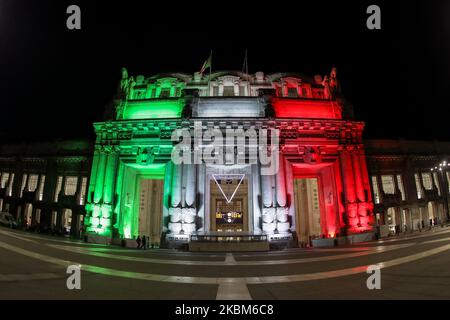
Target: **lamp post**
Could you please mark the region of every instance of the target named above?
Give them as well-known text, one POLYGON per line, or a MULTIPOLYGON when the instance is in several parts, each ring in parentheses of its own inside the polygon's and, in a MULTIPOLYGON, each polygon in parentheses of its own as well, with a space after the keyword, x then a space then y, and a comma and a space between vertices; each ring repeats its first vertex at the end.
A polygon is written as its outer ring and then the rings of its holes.
POLYGON ((444 208, 445 216, 447 221, 450 220, 449 211, 449 207, 448 205, 449 201, 448 199, 450 190, 448 182, 446 178, 447 173, 450 168, 450 163, 449 163, 445 160, 441 162, 438 165, 433 168, 431 168, 431 172, 440 172, 442 180, 442 189, 441 187, 444 203, 444 208))

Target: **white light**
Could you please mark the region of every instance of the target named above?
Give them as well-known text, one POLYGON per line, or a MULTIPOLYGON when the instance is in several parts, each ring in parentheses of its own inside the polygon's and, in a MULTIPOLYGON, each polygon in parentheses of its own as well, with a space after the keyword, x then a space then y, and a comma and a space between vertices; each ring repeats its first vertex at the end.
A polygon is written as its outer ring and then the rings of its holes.
POLYGON ((245 176, 245 174, 235 174, 215 175, 213 174, 212 176, 220 190, 225 199, 226 199, 227 203, 230 203, 235 195, 245 176), (223 176, 221 177, 227 176, 225 177, 232 176, 240 176, 241 178, 229 200, 228 198, 225 194, 222 188, 218 182, 216 178, 216 176, 223 176))

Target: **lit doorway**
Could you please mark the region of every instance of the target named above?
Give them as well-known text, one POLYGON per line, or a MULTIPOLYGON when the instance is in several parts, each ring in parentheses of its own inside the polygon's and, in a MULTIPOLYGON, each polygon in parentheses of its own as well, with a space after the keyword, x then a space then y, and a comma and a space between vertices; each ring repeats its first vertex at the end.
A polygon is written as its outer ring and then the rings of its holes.
POLYGON ((32 222, 32 215, 33 207, 31 203, 27 203, 26 205, 25 203, 24 223, 27 229, 28 228, 31 226, 32 222))
POLYGON ((248 183, 244 174, 220 174, 214 175, 210 182, 211 208, 210 230, 220 232, 239 232, 248 231, 248 183))
POLYGON ((138 232, 140 236, 150 237, 150 243, 159 243, 162 229, 163 194, 164 190, 164 180, 158 179, 144 179, 140 181, 139 206, 139 221, 138 232))
POLYGON ((72 218, 72 210, 67 208, 63 210, 62 222, 62 226, 64 234, 70 234, 71 230, 72 218))
POLYGON ((319 191, 319 183, 318 178, 301 178, 299 179, 294 179, 295 204, 297 219, 297 229, 299 240, 300 242, 307 243, 313 238, 319 237, 322 233, 321 222, 321 199, 322 197, 319 191))

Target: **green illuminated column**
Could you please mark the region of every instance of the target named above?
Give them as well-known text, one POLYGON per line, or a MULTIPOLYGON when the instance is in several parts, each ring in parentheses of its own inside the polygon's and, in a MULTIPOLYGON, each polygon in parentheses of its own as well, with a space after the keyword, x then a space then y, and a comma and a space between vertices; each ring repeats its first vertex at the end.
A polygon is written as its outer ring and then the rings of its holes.
POLYGON ((97 169, 97 173, 95 183, 94 197, 93 202, 96 204, 100 203, 101 200, 103 195, 103 191, 105 172, 106 167, 107 155, 105 148, 103 148, 100 152, 97 169))
POLYGON ((112 217, 114 201, 114 190, 116 177, 116 173, 119 153, 117 148, 113 146, 107 149, 107 157, 105 161, 105 169, 103 189, 103 201, 101 209, 101 217, 99 220, 99 224, 98 228, 103 230, 100 232, 108 236, 111 231, 112 221, 112 217))
POLYGON ((95 146, 95 149, 93 159, 89 184, 87 196, 87 203, 92 203, 93 199, 93 194, 95 186, 96 180, 98 163, 99 159, 100 151, 100 146, 95 146))
POLYGON ((106 162, 105 175, 104 179, 103 194, 103 203, 110 204, 112 203, 114 190, 114 186, 116 174, 117 165, 118 161, 118 152, 117 148, 113 147, 109 151, 106 162))
POLYGON ((173 163, 172 161, 168 161, 165 166, 164 184, 163 213, 163 231, 167 231, 168 224, 169 220, 169 198, 171 193, 172 179, 173 163))

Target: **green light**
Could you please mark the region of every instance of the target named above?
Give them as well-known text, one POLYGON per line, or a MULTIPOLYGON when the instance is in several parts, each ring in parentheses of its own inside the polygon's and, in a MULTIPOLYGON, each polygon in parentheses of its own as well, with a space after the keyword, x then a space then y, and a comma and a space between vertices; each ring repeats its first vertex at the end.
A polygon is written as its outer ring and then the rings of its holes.
MULTIPOLYGON (((164 179, 166 166, 165 162, 160 164, 143 165, 135 164, 129 164, 125 166, 123 174, 119 174, 118 183, 122 185, 118 198, 120 198, 120 207, 118 216, 120 221, 118 230, 120 235, 125 238, 131 238, 138 235, 139 225, 139 194, 141 181, 145 179, 164 179)), ((169 196, 165 194, 171 191, 164 187, 164 193, 163 200, 165 204, 169 196)))
POLYGON ((170 118, 180 118, 181 116, 184 105, 184 99, 176 98, 170 98, 166 99, 154 99, 135 101, 130 101, 126 104, 123 115, 123 119, 127 120, 130 119, 147 119, 170 118))

